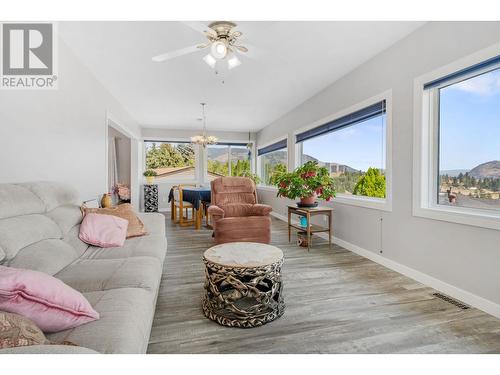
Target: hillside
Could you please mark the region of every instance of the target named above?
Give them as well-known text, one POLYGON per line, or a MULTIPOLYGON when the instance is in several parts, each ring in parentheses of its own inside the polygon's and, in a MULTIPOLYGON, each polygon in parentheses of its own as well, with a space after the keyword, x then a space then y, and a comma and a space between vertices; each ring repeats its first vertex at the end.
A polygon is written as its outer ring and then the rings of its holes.
POLYGON ((330 169, 331 172, 351 172, 349 173, 357 172, 357 170, 349 166, 332 162, 323 162, 312 156, 305 154, 303 155, 302 156, 302 162, 315 161, 317 161, 320 166, 324 166, 330 169))
POLYGON ((494 160, 481 164, 470 170, 469 175, 475 178, 500 178, 500 161, 494 160))

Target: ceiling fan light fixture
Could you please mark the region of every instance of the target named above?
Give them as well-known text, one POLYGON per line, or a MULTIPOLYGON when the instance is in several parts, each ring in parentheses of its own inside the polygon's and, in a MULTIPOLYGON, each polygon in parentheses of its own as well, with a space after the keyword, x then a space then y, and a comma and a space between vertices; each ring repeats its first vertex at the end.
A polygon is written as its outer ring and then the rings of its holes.
POLYGON ((203 59, 210 67, 214 69, 216 65, 216 60, 211 54, 207 54, 203 59))
POLYGON ((228 59, 227 64, 228 62, 228 69, 230 70, 237 67, 237 66, 241 65, 241 62, 236 55, 232 54, 234 55, 232 57, 228 59))
POLYGON ((212 42, 211 50, 211 54, 217 59, 222 59, 226 57, 227 53, 227 47, 225 43, 219 40, 213 43, 212 42))

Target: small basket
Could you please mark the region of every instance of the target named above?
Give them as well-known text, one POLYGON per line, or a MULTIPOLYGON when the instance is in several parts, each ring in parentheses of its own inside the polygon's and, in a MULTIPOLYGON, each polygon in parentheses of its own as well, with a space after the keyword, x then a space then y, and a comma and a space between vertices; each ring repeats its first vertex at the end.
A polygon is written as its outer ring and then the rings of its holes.
MULTIPOLYGON (((297 231, 297 245, 301 247, 309 247, 307 235, 307 232, 303 231, 299 231, 298 233, 297 231)), ((311 235, 311 243, 312 241, 312 233, 311 235)))

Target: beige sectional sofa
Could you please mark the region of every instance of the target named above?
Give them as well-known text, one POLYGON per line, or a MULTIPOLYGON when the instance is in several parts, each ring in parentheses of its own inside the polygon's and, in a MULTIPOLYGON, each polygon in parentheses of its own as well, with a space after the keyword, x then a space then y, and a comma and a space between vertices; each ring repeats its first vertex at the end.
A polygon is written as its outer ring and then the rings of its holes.
POLYGON ((78 239, 78 234, 82 216, 80 210, 81 201, 74 189, 63 184, 51 182, 36 182, 17 184, 0 184, 0 265, 36 270, 48 273, 81 292, 101 315, 99 320, 71 329, 47 335, 48 339, 54 342, 71 341, 82 348, 51 345, 0 350, 0 353, 93 353, 146 353, 167 246, 164 218, 161 214, 138 214, 149 234, 145 236, 128 239, 123 247, 106 249, 89 246, 78 239))

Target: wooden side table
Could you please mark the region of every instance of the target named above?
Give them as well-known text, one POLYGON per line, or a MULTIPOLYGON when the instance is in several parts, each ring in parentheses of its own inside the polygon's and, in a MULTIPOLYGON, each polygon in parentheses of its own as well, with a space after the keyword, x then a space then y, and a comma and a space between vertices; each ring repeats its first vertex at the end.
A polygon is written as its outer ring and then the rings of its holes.
POLYGON ((311 242, 311 237, 313 233, 328 232, 329 247, 331 250, 332 222, 332 216, 333 208, 327 207, 303 208, 298 207, 293 205, 288 205, 288 229, 289 243, 291 240, 291 227, 301 231, 306 231, 307 237, 308 251, 310 250, 311 242), (328 227, 324 227, 319 225, 311 224, 311 218, 318 215, 326 215, 328 218, 328 227), (293 224, 291 220, 292 218, 292 214, 294 214, 302 217, 306 217, 308 226, 304 227, 298 224, 293 224))

